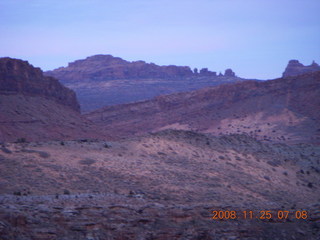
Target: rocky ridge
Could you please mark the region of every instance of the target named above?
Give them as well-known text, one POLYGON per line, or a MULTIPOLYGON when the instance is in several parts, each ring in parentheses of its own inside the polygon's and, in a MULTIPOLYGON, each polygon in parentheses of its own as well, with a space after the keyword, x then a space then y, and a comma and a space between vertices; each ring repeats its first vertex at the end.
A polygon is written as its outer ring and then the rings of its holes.
POLYGON ((283 77, 285 77, 301 75, 301 74, 313 72, 320 71, 320 67, 314 60, 311 65, 308 65, 306 66, 302 64, 297 60, 290 60, 284 72, 283 73, 283 77))
MULTIPOLYGON (((173 65, 165 66, 160 66, 153 63, 147 63, 144 61, 134 61, 132 62, 124 60, 118 57, 114 57, 111 55, 94 55, 85 59, 76 61, 69 63, 67 67, 61 67, 51 71, 47 71, 45 75, 53 76, 65 82, 76 81, 83 79, 90 79, 96 81, 102 81, 110 79, 125 79, 158 78, 172 78, 176 79, 180 78, 196 76, 216 76, 216 72, 209 71, 206 67, 198 71, 196 68, 193 72, 188 66, 177 66, 173 65)), ((226 75, 234 77, 235 75, 231 69, 226 70, 226 75)))
POLYGON ((205 87, 217 85, 228 82, 242 81, 243 79, 236 76, 234 72, 230 69, 226 70, 224 75, 211 71, 206 68, 190 70, 191 67, 170 65, 171 66, 159 66, 155 64, 142 61, 135 61, 131 62, 109 55, 95 55, 82 60, 78 60, 69 64, 67 67, 62 67, 45 73, 46 75, 55 77, 67 86, 76 92, 83 112, 89 112, 105 106, 147 100, 159 95, 180 92, 189 91, 205 87))

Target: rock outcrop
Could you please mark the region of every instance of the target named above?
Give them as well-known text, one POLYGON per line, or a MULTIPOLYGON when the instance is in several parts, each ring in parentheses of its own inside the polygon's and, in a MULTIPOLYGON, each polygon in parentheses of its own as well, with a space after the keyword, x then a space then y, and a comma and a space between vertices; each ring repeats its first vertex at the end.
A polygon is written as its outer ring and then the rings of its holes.
POLYGON ((226 69, 225 72, 224 76, 229 77, 235 77, 236 76, 234 72, 233 73, 232 69, 226 69))
POLYGON ((216 76, 216 72, 209 71, 208 68, 202 68, 199 73, 200 73, 201 76, 216 76))
POLYGON ((295 76, 310 72, 320 71, 320 67, 314 60, 313 63, 311 65, 305 66, 302 64, 297 60, 290 60, 283 74, 283 77, 295 76))
MULTIPOLYGON (((54 77, 64 82, 77 81, 84 79, 89 79, 98 81, 102 81, 110 79, 134 79, 155 78, 178 79, 197 76, 217 76, 216 72, 211 71, 207 68, 203 68, 198 72, 197 68, 192 71, 190 67, 186 66, 175 66, 177 65, 160 66, 153 63, 147 63, 144 61, 137 61, 129 62, 118 57, 114 57, 111 55, 94 55, 85 59, 76 61, 69 63, 67 67, 61 67, 51 71, 47 71, 46 75, 54 77)), ((231 69, 226 69, 226 76, 231 77, 235 77, 235 75, 231 69)))
POLYGON ((33 96, 39 96, 51 99, 55 101, 60 104, 65 105, 69 107, 78 112, 80 111, 80 107, 77 101, 75 93, 71 90, 65 87, 59 83, 59 81, 52 77, 44 76, 40 68, 35 68, 26 61, 6 57, 4 58, 0 58, 0 92, 8 94, 12 93, 32 95, 33 96))
POLYGON ((74 92, 60 84, 57 80, 51 77, 45 77, 39 68, 35 68, 27 62, 21 60, 9 58, 0 58, 0 142, 15 141, 38 141, 59 140, 89 138, 100 138, 101 136, 98 130, 96 130, 92 123, 83 117, 79 111, 79 105, 74 92))
POLYGON ((155 64, 142 61, 137 61, 129 62, 118 57, 114 57, 111 55, 95 55, 82 60, 78 60, 69 64, 68 67, 62 67, 46 73, 47 75, 55 77, 64 81, 77 81, 80 79, 89 79, 97 81, 100 81, 108 79, 124 79, 147 78, 179 78, 193 76, 193 71, 189 68, 191 67, 170 65, 168 66, 159 66, 155 64))

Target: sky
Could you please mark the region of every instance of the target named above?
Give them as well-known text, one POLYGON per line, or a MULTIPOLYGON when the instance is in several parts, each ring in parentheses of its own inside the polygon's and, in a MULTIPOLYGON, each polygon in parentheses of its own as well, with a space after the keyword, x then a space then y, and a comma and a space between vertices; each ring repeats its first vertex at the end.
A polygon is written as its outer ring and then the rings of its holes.
POLYGON ((238 76, 246 78, 269 79, 280 77, 290 59, 296 59, 307 66, 314 60, 320 64, 320 0, 112 0, 0 0, 0 57, 11 57, 26 60, 33 65, 44 70, 50 70, 66 65, 70 62, 97 54, 109 54, 130 61, 142 60, 160 65, 177 65, 201 68, 205 67, 212 71, 221 72, 231 67, 238 76))

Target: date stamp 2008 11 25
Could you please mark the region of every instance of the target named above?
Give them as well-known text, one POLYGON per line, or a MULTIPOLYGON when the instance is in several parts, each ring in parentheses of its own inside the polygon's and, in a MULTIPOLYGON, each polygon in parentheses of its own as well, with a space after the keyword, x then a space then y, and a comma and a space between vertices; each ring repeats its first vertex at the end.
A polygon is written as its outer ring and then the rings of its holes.
POLYGON ((227 210, 213 210, 212 213, 212 217, 210 217, 214 220, 226 220, 243 219, 250 220, 254 219, 263 220, 285 220, 289 219, 292 220, 296 219, 301 220, 299 219, 304 220, 308 219, 308 211, 304 210, 298 210, 292 211, 280 210, 276 211, 266 210, 260 210, 256 211, 248 210, 243 211, 227 210))

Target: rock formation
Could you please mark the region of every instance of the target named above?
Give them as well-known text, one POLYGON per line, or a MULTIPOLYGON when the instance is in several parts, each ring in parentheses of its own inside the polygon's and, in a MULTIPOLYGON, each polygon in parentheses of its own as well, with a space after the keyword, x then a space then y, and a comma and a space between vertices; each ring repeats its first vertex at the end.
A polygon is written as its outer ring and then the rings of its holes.
POLYGON ((199 72, 197 68, 192 71, 189 67, 177 66, 160 66, 142 61, 129 62, 120 58, 109 55, 95 55, 82 60, 78 60, 69 64, 67 67, 62 67, 45 73, 46 75, 55 77, 67 86, 76 92, 83 112, 87 112, 95 110, 104 106, 138 101, 147 100, 159 95, 179 92, 183 92, 221 84, 228 82, 242 81, 242 79, 228 71, 226 76, 217 76, 216 72, 211 71, 206 68, 202 68, 199 72))
POLYGON ((311 65, 305 66, 302 64, 297 60, 290 60, 283 74, 283 77, 294 76, 295 76, 310 72, 320 71, 320 67, 314 60, 313 63, 311 65))
POLYGON ((231 70, 233 69, 226 69, 225 72, 224 76, 227 77, 235 77, 235 73, 231 70))
POLYGON ((77 81, 80 79, 91 79, 96 81, 100 81, 108 79, 118 79, 155 78, 179 78, 191 76, 193 75, 193 71, 188 67, 182 67, 173 65, 165 66, 159 66, 152 63, 147 63, 143 61, 136 61, 130 62, 117 57, 113 57, 112 55, 95 55, 82 60, 78 60, 69 64, 68 67, 62 67, 46 73, 47 75, 55 77, 64 81, 77 81))
POLYGON ((39 68, 35 68, 27 62, 22 60, 7 58, 0 58, 0 142, 21 140, 26 141, 60 140, 86 138, 100 138, 101 136, 92 124, 79 113, 79 105, 74 92, 60 84, 57 80, 51 77, 45 77, 39 68))
POLYGON ((209 71, 208 68, 202 68, 200 71, 200 75, 203 76, 216 76, 216 72, 209 71))
POLYGON ((80 107, 77 101, 75 93, 71 90, 67 88, 60 84, 57 80, 52 77, 44 76, 40 68, 35 68, 26 61, 18 60, 20 59, 4 58, 0 58, 0 93, 9 93, 26 94, 28 95, 45 97, 53 100, 60 104, 66 105, 74 110, 79 112, 80 107))

